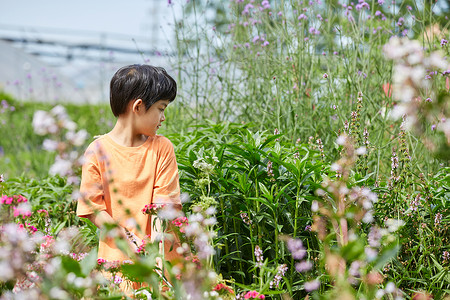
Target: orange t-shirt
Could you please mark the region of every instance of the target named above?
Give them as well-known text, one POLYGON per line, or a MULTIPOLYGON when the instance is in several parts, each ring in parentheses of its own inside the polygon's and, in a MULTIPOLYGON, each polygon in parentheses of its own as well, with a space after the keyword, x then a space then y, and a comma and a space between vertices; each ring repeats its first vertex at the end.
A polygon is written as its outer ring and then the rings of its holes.
MULTIPOLYGON (((77 216, 83 216, 90 215, 97 211, 106 211, 121 226, 133 232, 141 239, 147 235, 151 235, 151 217, 142 213, 142 209, 148 204, 174 204, 181 208, 178 170, 173 145, 167 138, 157 135, 149 138, 141 145, 137 147, 127 147, 117 144, 107 135, 103 135, 91 143, 85 152, 80 189, 81 196, 77 206, 77 216)), ((128 259, 112 240, 99 240, 98 257, 110 261, 117 260, 121 261, 128 259)))

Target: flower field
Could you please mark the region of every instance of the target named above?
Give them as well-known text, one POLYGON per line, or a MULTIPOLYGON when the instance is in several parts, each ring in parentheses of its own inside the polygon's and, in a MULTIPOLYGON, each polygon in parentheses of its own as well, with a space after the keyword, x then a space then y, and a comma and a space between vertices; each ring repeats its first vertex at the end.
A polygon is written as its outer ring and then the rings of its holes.
POLYGON ((52 105, 19 99, 0 93, 0 299, 442 299, 450 299, 450 85, 449 4, 444 1, 371 1, 367 2, 238 0, 213 2, 200 1, 169 1, 168 9, 181 9, 182 17, 175 20, 176 56, 172 58, 174 76, 178 84, 178 96, 166 111, 166 121, 160 130, 174 145, 179 169, 183 208, 181 212, 169 206, 147 205, 141 213, 161 219, 164 230, 174 232, 181 241, 176 260, 168 263, 160 253, 160 245, 170 245, 166 234, 159 237, 166 242, 144 240, 133 253, 117 232, 117 224, 108 224, 108 236, 115 239, 131 260, 121 263, 96 257, 100 232, 92 222, 75 215, 84 151, 96 135, 108 133, 115 121, 108 105, 52 105))

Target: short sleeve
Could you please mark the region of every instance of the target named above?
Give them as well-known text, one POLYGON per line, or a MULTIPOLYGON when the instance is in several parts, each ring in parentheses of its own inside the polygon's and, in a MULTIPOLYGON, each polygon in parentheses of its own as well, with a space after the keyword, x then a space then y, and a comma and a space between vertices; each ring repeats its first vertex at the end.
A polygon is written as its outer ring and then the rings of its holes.
POLYGON ((181 206, 180 198, 179 175, 173 144, 167 138, 161 137, 158 153, 157 165, 155 175, 155 182, 153 192, 152 203, 157 204, 175 204, 181 206))
POLYGON ((86 151, 84 155, 84 163, 82 167, 82 175, 80 187, 80 196, 77 205, 77 216, 84 216, 92 214, 98 211, 106 210, 106 205, 104 199, 104 192, 102 180, 101 170, 95 150, 96 146, 95 144, 91 144, 86 151))

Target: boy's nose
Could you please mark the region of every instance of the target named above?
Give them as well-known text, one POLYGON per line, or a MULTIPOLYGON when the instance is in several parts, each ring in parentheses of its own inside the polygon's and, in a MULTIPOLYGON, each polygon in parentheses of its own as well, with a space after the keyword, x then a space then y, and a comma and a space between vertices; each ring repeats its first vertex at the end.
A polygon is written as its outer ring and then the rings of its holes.
POLYGON ((165 116, 163 112, 161 119, 161 122, 165 121, 165 116))

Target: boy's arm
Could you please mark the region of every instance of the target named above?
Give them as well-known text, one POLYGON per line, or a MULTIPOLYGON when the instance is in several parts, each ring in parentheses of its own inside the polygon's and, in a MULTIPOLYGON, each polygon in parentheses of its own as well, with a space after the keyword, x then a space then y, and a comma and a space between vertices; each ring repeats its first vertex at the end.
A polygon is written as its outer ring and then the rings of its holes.
POLYGON ((173 144, 166 138, 161 136, 160 145, 158 152, 158 158, 155 177, 155 181, 152 200, 152 204, 170 204, 175 206, 176 208, 181 209, 180 195, 179 178, 178 169, 173 144))
MULTIPOLYGON (((101 151, 100 148, 95 148, 96 146, 91 144, 84 156, 85 161, 82 168, 82 176, 80 188, 80 197, 77 204, 77 215, 88 219, 98 228, 103 232, 105 228, 105 224, 118 224, 107 211, 107 206, 105 202, 105 194, 102 175, 99 161, 96 154, 101 151)), ((128 238, 126 230, 122 227, 118 226, 117 234, 120 238, 124 238, 129 242, 131 249, 136 250, 137 245, 131 242, 128 238)), ((139 245, 143 242, 139 238, 135 237, 136 240, 139 245)))
MULTIPOLYGON (((91 221, 94 225, 102 231, 104 228, 105 224, 116 224, 116 221, 105 211, 99 211, 99 212, 92 214, 87 215, 83 216, 85 217, 91 221)), ((120 238, 127 240, 129 243, 130 248, 134 251, 136 251, 138 247, 142 242, 138 237, 134 236, 135 240, 136 238, 136 243, 132 242, 129 237, 125 228, 121 227, 122 226, 117 226, 117 230, 116 232, 120 238)))
MULTIPOLYGON (((152 204, 160 204, 171 205, 175 209, 181 210, 182 208, 180 198, 180 193, 178 167, 177 164, 173 145, 167 138, 161 137, 161 142, 158 154, 155 183, 152 200, 152 204)), ((173 225, 169 223, 165 233, 170 233, 170 238, 165 241, 164 245, 165 259, 172 262, 176 258, 180 259, 181 255, 176 252, 176 249, 181 246, 179 239, 171 228, 173 225)), ((162 222, 157 218, 155 224, 152 216, 152 222, 155 226, 152 225, 152 230, 151 235, 153 240, 157 236, 162 233, 162 222)))

